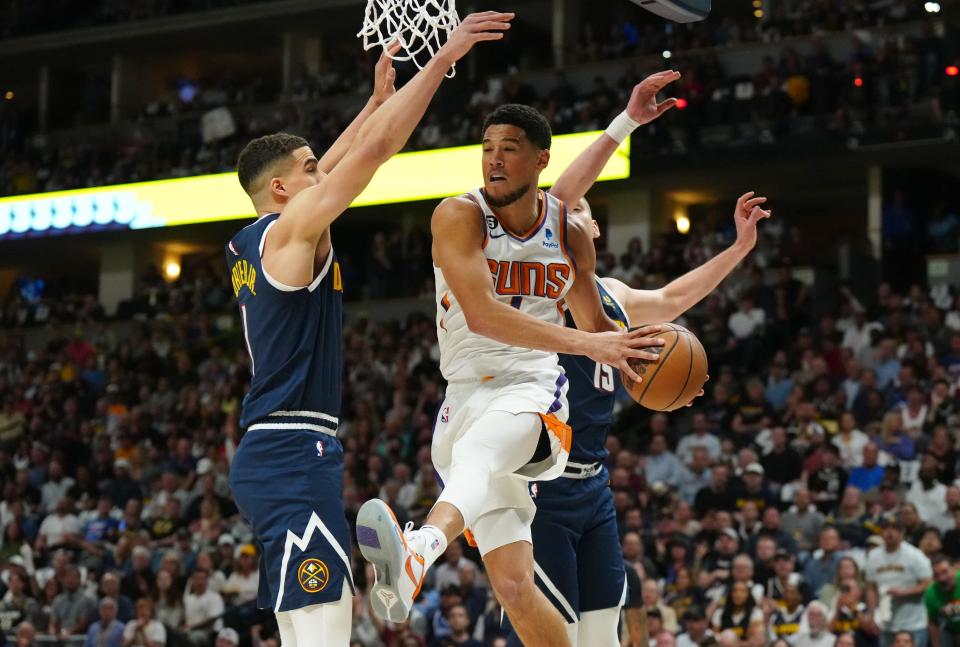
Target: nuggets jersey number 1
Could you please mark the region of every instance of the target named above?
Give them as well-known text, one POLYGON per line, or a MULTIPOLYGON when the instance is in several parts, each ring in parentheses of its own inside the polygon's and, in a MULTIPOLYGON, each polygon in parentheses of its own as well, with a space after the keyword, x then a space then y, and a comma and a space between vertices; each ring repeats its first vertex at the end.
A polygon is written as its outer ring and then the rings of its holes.
MULTIPOLYGON (((478 189, 465 195, 478 206, 478 225, 483 229, 483 249, 491 275, 495 297, 499 301, 539 319, 564 326, 564 314, 559 304, 569 290, 575 278, 576 266, 567 243, 567 215, 565 206, 556 198, 542 191, 538 192, 538 218, 527 232, 510 232, 499 220, 487 204, 482 191, 478 189)), ((435 266, 438 335, 443 376, 447 381, 470 380, 507 373, 528 373, 559 372, 557 354, 507 345, 474 333, 468 329, 463 311, 446 283, 441 269, 435 266)))

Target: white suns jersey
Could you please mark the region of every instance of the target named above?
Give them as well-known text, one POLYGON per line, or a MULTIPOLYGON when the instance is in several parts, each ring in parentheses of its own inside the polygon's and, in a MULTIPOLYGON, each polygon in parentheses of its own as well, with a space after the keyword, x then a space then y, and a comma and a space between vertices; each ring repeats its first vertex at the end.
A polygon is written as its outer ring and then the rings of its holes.
MULTIPOLYGON (((567 212, 562 202, 545 192, 539 190, 538 201, 540 212, 533 226, 523 234, 508 231, 489 208, 482 192, 478 188, 465 196, 478 205, 482 213, 477 213, 477 225, 483 229, 483 248, 491 274, 496 300, 542 320, 563 326, 565 319, 560 304, 574 282, 576 267, 567 243, 567 212)), ((557 354, 507 345, 472 332, 468 328, 463 311, 446 283, 441 268, 434 266, 437 295, 437 322, 442 374, 447 381, 470 380, 508 373, 556 373, 560 371, 557 354)))

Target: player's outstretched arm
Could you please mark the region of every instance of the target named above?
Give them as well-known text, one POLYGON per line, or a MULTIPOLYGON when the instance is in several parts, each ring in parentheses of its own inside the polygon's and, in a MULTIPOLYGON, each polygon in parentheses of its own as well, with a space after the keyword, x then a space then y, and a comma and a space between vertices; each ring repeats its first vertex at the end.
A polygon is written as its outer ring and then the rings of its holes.
POLYGON ((573 284, 565 297, 565 301, 573 316, 577 329, 589 332, 619 331, 619 327, 606 314, 601 303, 599 293, 596 287, 596 254, 591 232, 585 219, 568 218, 565 235, 566 243, 576 264, 576 276, 573 284))
POLYGON ((738 238, 732 245, 699 267, 685 274, 658 290, 635 290, 615 279, 603 278, 604 283, 624 306, 631 321, 665 322, 672 321, 712 292, 722 281, 752 250, 757 240, 757 225, 760 220, 770 217, 772 212, 760 207, 768 200, 750 191, 738 199, 734 215, 738 238))
POLYGON ((365 121, 391 96, 395 93, 395 86, 396 72, 393 66, 393 57, 400 51, 400 43, 396 41, 389 45, 381 55, 375 67, 375 73, 373 93, 361 111, 320 159, 318 163, 318 168, 328 175, 336 165, 345 155, 352 145, 365 121))
POLYGON ((567 167, 550 190, 552 195, 572 206, 577 204, 595 182, 606 164, 622 142, 637 128, 656 119, 676 105, 677 100, 672 98, 658 103, 656 97, 666 86, 680 78, 679 72, 668 70, 651 75, 634 87, 625 111, 615 118, 605 132, 567 167))
POLYGON ((269 239, 276 250, 290 243, 302 245, 310 254, 311 263, 317 241, 330 224, 345 211, 367 185, 378 168, 402 148, 422 117, 449 68, 478 42, 503 39, 514 13, 485 12, 468 16, 458 27, 429 63, 367 119, 360 128, 351 147, 331 172, 316 185, 300 192, 286 205, 269 239))
POLYGON ((488 264, 482 250, 483 236, 480 219, 473 203, 461 198, 448 198, 436 208, 431 222, 434 262, 442 271, 445 279, 464 314, 468 328, 473 332, 510 345, 558 353, 585 355, 600 363, 618 367, 637 381, 641 378, 628 365, 627 358, 637 358, 655 361, 658 355, 642 349, 655 344, 643 336, 658 331, 658 326, 627 333, 615 332, 591 333, 546 322, 500 302, 495 298, 488 264))

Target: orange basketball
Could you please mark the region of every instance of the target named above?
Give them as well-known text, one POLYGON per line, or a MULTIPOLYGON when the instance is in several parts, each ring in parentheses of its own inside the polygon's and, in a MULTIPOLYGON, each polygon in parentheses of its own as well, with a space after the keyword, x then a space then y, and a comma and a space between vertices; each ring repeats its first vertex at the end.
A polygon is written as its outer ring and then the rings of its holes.
POLYGON ((660 354, 659 360, 654 362, 638 359, 630 359, 630 366, 643 378, 639 384, 622 374, 623 383, 631 397, 640 405, 656 411, 672 411, 687 405, 701 390, 707 379, 708 360, 703 346, 693 333, 681 326, 674 324, 664 324, 666 330, 649 336, 664 339, 664 347, 646 349, 660 354))

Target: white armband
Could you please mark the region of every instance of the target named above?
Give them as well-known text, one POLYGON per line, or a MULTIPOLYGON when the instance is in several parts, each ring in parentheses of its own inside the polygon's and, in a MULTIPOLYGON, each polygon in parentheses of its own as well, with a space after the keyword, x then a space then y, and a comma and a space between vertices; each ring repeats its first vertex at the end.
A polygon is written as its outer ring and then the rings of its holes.
POLYGON ((635 130, 641 125, 631 118, 625 110, 615 118, 604 132, 619 144, 626 140, 634 130, 635 130))

